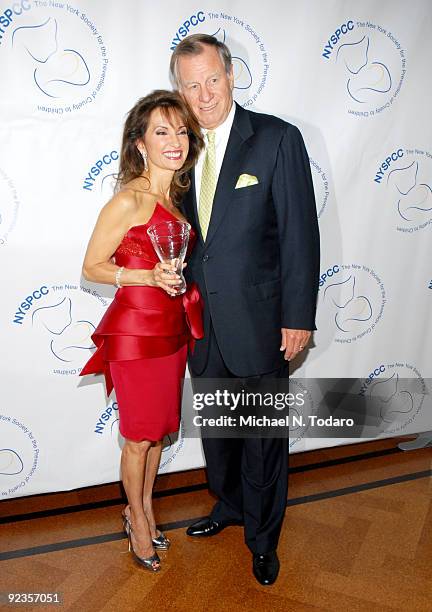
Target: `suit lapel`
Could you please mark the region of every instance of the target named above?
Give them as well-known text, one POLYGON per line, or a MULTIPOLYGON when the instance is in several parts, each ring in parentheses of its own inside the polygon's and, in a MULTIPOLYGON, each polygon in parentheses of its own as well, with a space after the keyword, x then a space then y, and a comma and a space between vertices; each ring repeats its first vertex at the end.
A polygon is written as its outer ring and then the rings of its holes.
POLYGON ((192 225, 200 241, 204 244, 198 217, 198 213, 196 193, 195 176, 195 172, 193 168, 190 174, 191 184, 190 188, 186 194, 183 201, 182 206, 184 215, 186 218, 192 225))
MULTIPOLYGON (((213 203, 210 222, 205 243, 205 248, 209 245, 225 215, 228 206, 240 172, 241 165, 250 146, 247 140, 253 135, 253 131, 248 112, 236 104, 236 111, 219 176, 213 203)), ((197 210, 196 197, 194 198, 195 214, 199 226, 197 210)))

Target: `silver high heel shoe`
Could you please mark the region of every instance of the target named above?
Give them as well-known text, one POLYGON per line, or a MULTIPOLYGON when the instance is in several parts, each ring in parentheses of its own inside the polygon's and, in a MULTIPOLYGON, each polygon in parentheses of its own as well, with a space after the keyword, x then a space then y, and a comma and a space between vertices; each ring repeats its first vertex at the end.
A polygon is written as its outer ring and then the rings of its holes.
POLYGON ((160 559, 156 551, 152 556, 146 558, 138 556, 135 552, 132 542, 132 535, 133 531, 131 523, 128 517, 122 511, 123 521, 123 526, 126 533, 128 537, 128 549, 132 554, 135 561, 146 569, 150 571, 155 572, 160 571, 161 567, 160 563, 160 559))
MULTIPOLYGON (((168 550, 171 544, 170 540, 160 531, 160 535, 155 538, 152 538, 152 542, 155 549, 162 550, 168 550)), ((130 520, 128 516, 122 510, 123 526, 124 530, 129 537, 130 524, 130 520)))
POLYGON ((167 550, 170 546, 171 543, 169 539, 168 539, 161 531, 159 536, 155 538, 152 538, 152 542, 155 549, 163 550, 167 550))
POLYGON ((130 520, 128 516, 126 515, 124 509, 122 512, 122 516, 123 528, 127 536, 129 536, 130 526, 130 520))

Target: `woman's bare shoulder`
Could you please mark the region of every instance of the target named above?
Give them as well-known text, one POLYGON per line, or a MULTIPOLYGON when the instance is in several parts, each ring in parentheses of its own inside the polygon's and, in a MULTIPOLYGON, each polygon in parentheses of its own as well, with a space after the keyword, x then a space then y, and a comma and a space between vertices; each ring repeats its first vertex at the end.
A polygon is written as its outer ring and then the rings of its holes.
POLYGON ((124 185, 118 193, 124 193, 134 198, 137 204, 138 212, 141 215, 151 214, 159 199, 157 195, 151 191, 151 185, 149 181, 144 182, 141 176, 136 179, 133 179, 124 185))
POLYGON ((103 212, 106 214, 115 216, 124 215, 130 216, 136 214, 139 206, 137 197, 133 190, 127 189, 122 189, 114 194, 112 198, 104 205, 103 212))

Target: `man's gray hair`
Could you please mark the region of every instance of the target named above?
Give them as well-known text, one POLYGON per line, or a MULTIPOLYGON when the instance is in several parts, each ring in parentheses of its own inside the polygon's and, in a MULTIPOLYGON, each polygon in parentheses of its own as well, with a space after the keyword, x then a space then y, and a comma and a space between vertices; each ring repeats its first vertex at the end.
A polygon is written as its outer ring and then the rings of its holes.
POLYGON ((227 74, 230 74, 232 66, 232 60, 230 51, 226 45, 213 36, 205 34, 194 34, 187 37, 177 45, 171 57, 170 64, 170 74, 173 84, 176 88, 180 88, 180 80, 178 72, 178 59, 183 56, 200 55, 204 50, 203 45, 207 45, 216 48, 218 52, 227 74))

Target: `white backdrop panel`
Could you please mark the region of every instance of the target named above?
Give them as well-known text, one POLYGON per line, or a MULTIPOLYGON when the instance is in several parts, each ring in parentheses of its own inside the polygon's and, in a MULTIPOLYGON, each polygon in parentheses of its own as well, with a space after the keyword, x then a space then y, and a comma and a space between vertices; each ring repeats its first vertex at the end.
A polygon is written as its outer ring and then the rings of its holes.
MULTIPOLYGON (((117 166, 123 118, 138 98, 156 88, 169 88, 168 67, 171 50, 187 33, 206 32, 226 41, 233 52, 236 82, 235 99, 247 108, 277 115, 301 127, 310 156, 322 237, 322 271, 314 345, 297 365, 296 375, 311 377, 383 377, 396 399, 405 390, 394 382, 402 378, 430 378, 431 317, 432 129, 429 117, 432 8, 428 0, 406 3, 401 0, 304 2, 272 0, 260 5, 242 0, 227 2, 147 2, 138 0, 61 2, 18 0, 0 6, 0 59, 2 67, 0 178, 0 246, 4 279, 1 304, 3 399, 0 418, 0 491, 3 498, 72 488, 118 480, 121 445, 116 399, 107 400, 101 378, 82 380, 77 375, 93 349, 90 336, 113 296, 113 288, 83 282, 80 272, 85 247, 100 208, 109 199, 117 166)), ((180 470, 203 465, 200 441, 191 437, 191 398, 185 398, 181 434, 167 441, 160 472, 180 470)), ((387 436, 432 429, 429 403, 409 405, 402 428, 392 427, 396 407, 386 410, 387 436)), ((342 439, 312 440, 293 436, 291 452, 354 441, 342 439)))

